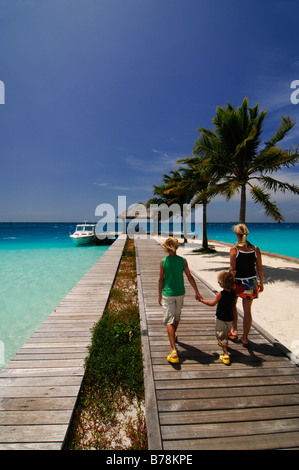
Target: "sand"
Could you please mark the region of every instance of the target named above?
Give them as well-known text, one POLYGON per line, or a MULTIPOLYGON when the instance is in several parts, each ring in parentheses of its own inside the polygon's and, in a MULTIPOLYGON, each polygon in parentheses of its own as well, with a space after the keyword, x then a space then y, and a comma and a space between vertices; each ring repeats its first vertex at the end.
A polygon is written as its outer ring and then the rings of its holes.
MULTIPOLYGON (((279 342, 292 352, 291 357, 294 362, 299 362, 299 259, 293 258, 262 252, 262 259, 264 271, 264 291, 260 293, 259 298, 254 300, 252 306, 252 317, 254 322, 261 327, 279 342)), ((231 245, 216 241, 209 241, 209 245, 213 245, 217 252, 213 254, 203 254, 193 253, 192 250, 196 248, 201 248, 201 240, 188 240, 188 243, 180 243, 177 254, 186 258, 190 269, 197 273, 209 286, 218 291, 220 289, 217 280, 217 276, 220 271, 229 269, 229 253, 231 245)), ((242 311, 242 302, 239 298, 237 306, 242 311)), ((242 329, 242 321, 240 318, 239 323, 239 329, 242 329)), ((162 244, 163 238, 155 237, 162 244)))

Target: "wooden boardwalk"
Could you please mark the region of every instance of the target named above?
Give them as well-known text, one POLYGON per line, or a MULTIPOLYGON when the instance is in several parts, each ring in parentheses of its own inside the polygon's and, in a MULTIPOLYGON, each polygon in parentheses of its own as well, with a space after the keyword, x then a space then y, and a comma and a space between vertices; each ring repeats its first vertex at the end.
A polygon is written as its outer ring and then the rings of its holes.
POLYGON ((117 270, 126 240, 126 235, 121 235, 109 248, 43 323, 0 373, 0 450, 9 449, 59 450, 63 448, 69 426, 76 403, 84 373, 84 362, 90 342, 92 325, 99 320, 106 305, 117 270))
MULTIPOLYGON (((295 365, 255 327, 250 332, 251 348, 246 350, 239 342, 230 342, 231 366, 225 366, 219 359, 220 352, 214 333, 215 309, 195 301, 192 288, 186 280, 186 297, 180 324, 178 330, 178 351, 180 359, 180 365, 170 365, 165 358, 171 352, 166 330, 162 323, 162 312, 157 300, 159 268, 159 260, 166 255, 164 249, 154 240, 140 239, 136 240, 138 285, 139 293, 146 394, 146 417, 150 450, 211 450, 242 449, 246 450, 299 448, 299 368, 295 365)), ((201 295, 208 300, 214 297, 212 290, 194 273, 201 295)), ((242 321, 238 323, 240 333, 242 321)))

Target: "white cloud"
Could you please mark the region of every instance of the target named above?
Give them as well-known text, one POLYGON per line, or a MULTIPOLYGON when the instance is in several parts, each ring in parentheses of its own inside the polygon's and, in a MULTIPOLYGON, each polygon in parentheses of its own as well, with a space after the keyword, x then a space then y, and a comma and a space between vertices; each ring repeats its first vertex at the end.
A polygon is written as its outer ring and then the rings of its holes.
POLYGON ((298 117, 299 105, 292 104, 291 100, 291 96, 294 91, 291 87, 291 82, 299 77, 293 73, 292 76, 288 71, 283 78, 261 77, 257 83, 255 95, 259 98, 255 101, 258 101, 260 105, 260 110, 267 110, 267 115, 264 122, 264 127, 271 128, 271 130, 267 129, 267 136, 264 131, 262 138, 264 142, 273 135, 280 124, 282 115, 289 115, 296 123, 295 125, 279 145, 283 146, 286 141, 292 141, 292 145, 298 144, 299 128, 298 117))
POLYGON ((291 106, 291 102, 290 97, 292 91, 290 87, 290 83, 283 82, 279 84, 276 83, 276 86, 267 90, 267 92, 264 92, 262 100, 263 106, 267 110, 271 112, 277 111, 285 108, 291 106))
POLYGON ((187 157, 185 155, 172 153, 162 150, 153 149, 152 152, 155 155, 150 155, 147 159, 143 158, 139 158, 132 155, 127 156, 122 158, 128 166, 136 171, 146 173, 157 173, 161 175, 161 177, 163 173, 168 173, 172 170, 176 168, 176 163, 178 159, 187 157))
POLYGON ((148 188, 141 186, 112 186, 109 188, 113 190, 124 191, 152 191, 152 188, 148 188))
POLYGON ((151 192, 152 191, 152 187, 139 186, 135 185, 128 186, 114 185, 108 185, 108 183, 92 183, 96 186, 103 187, 105 187, 110 190, 125 191, 149 191, 151 192))
POLYGON ((294 61, 291 65, 291 68, 295 69, 299 69, 299 60, 294 61))

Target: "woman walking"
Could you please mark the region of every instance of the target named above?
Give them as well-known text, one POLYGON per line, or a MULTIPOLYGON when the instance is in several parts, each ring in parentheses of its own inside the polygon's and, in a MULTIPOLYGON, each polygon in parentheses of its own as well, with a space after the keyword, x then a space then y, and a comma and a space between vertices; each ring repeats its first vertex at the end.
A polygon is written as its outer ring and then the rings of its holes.
MULTIPOLYGON (((230 271, 235 274, 235 290, 238 297, 242 298, 244 316, 243 319, 243 333, 241 340, 244 347, 248 347, 248 336, 252 322, 251 307, 253 299, 258 298, 258 294, 263 291, 263 271, 261 253, 258 247, 253 245, 246 239, 249 232, 245 224, 237 224, 233 229, 237 237, 238 241, 235 246, 230 249, 230 271)), ((238 315, 236 305, 234 311, 234 318, 231 331, 228 336, 232 339, 238 339, 238 333, 237 329, 238 315)))

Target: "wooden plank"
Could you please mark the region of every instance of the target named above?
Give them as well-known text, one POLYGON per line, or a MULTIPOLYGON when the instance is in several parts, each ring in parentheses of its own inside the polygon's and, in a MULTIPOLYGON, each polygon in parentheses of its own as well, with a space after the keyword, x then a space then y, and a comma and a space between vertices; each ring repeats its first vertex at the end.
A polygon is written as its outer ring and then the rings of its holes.
MULTIPOLYGON (((77 396, 73 397, 65 397, 43 398, 39 397, 33 398, 32 397, 28 398, 24 397, 20 398, 10 398, 6 397, 0 399, 0 411, 25 411, 40 410, 45 411, 62 410, 66 410, 68 414, 73 411, 76 402, 77 396)), ((31 430, 33 436, 36 430, 32 426, 31 430)), ((35 440, 38 439, 38 435, 37 435, 35 440)))
MULTIPOLYGON (((20 425, 16 426, 11 426, 7 425, 4 427, 0 426, 0 443, 17 443, 32 442, 32 427, 27 425, 25 426, 20 425)), ((38 437, 38 442, 55 442, 60 443, 64 440, 65 434, 65 424, 60 425, 54 424, 56 425, 34 425, 35 429, 35 433, 38 437)))
POLYGON ((299 418, 292 418, 284 419, 275 419, 259 421, 243 421, 230 426, 226 423, 200 424, 189 424, 170 426, 162 426, 162 437, 166 440, 176 439, 179 434, 181 439, 203 439, 218 438, 223 436, 228 437, 258 435, 281 432, 293 432, 298 431, 299 418))
POLYGON ((87 354, 93 325, 99 320, 106 305, 119 264, 127 236, 122 236, 117 239, 63 300, 10 361, 0 372, 0 450, 37 449, 62 449, 65 440, 84 374, 84 361, 87 354))
POLYGON ((53 451, 59 451, 61 446, 59 441, 58 443, 52 442, 44 442, 46 443, 38 442, 23 443, 17 442, 19 443, 0 443, 0 450, 3 451, 8 450, 12 451, 19 450, 34 450, 39 449, 37 450, 53 451))
POLYGON ((0 398, 9 396, 10 398, 14 398, 25 397, 32 398, 41 397, 39 398, 48 397, 62 397, 77 396, 78 390, 78 385, 65 385, 59 386, 49 385, 41 386, 43 385, 35 386, 21 386, 9 385, 3 386, 1 383, 2 387, 0 389, 0 398))
POLYGON ((281 406, 276 406, 274 410, 273 407, 263 407, 255 408, 254 413, 252 408, 246 409, 237 409, 233 408, 225 410, 215 410, 215 409, 204 411, 203 410, 197 411, 194 410, 190 411, 184 411, 167 413, 160 412, 159 416, 161 425, 177 425, 190 424, 213 423, 234 423, 246 421, 267 420, 283 418, 298 418, 299 405, 291 405, 285 406, 284 404, 281 406))
POLYGON ((68 424, 71 417, 72 411, 70 410, 68 415, 65 411, 55 410, 57 411, 51 410, 43 411, 35 410, 31 411, 28 410, 24 411, 12 411, 0 412, 0 425, 4 426, 11 425, 9 426, 26 425, 37 425, 68 424))
POLYGON ((6 368, 2 370, 0 374, 1 378, 4 377, 14 378, 17 377, 55 377, 76 376, 82 378, 84 371, 83 363, 80 367, 75 367, 53 368, 40 368, 36 369, 31 367, 29 368, 20 368, 10 369, 6 368))
POLYGON ((146 317, 146 312, 144 302, 144 298, 141 274, 141 269, 140 265, 141 253, 139 253, 139 248, 135 241, 137 282, 138 290, 139 313, 140 317, 141 337, 143 357, 145 396, 145 408, 148 445, 149 449, 162 450, 162 442, 155 391, 155 389, 150 352, 150 347, 146 317))
POLYGON ((248 436, 236 436, 233 438, 224 436, 220 438, 199 439, 179 440, 166 441, 164 447, 165 450, 172 450, 177 451, 190 449, 191 450, 254 450, 287 449, 298 448, 299 436, 299 432, 288 432, 290 433, 259 434, 248 436))
POLYGON ((241 389, 244 387, 253 387, 255 388, 263 386, 269 387, 271 385, 277 386, 278 385, 290 384, 293 386, 294 382, 299 383, 299 376, 289 376, 285 375, 277 377, 278 376, 274 376, 248 377, 247 372, 245 377, 240 377, 234 378, 230 376, 219 379, 217 377, 213 376, 207 379, 182 379, 164 380, 156 381, 156 390, 161 390, 166 393, 169 390, 175 389, 178 393, 181 389, 185 391, 191 389, 210 389, 216 389, 223 393, 224 389, 230 391, 237 387, 241 389))
MULTIPOLYGON (((177 348, 181 363, 177 365, 170 365, 166 359, 170 349, 168 335, 162 324, 162 312, 157 302, 157 290, 160 260, 166 253, 156 241, 148 239, 140 239, 135 241, 139 274, 139 296, 142 302, 142 310, 141 329, 146 332, 148 350, 144 351, 145 374, 151 377, 151 386, 145 389, 151 396, 147 411, 147 428, 150 435, 156 433, 159 438, 155 441, 149 441, 149 449, 176 450, 269 449, 299 448, 299 370, 284 353, 283 348, 277 347, 266 332, 258 329, 258 325, 254 325, 250 333, 251 347, 247 349, 237 342, 230 342, 231 365, 227 368, 219 359, 219 349, 215 336, 215 308, 206 307, 195 301, 192 288, 186 283, 186 295, 178 335, 177 348)), ((203 297, 209 299, 214 298, 214 291, 192 271, 203 297)))
POLYGON ((0 393, 4 392, 3 391, 3 387, 19 387, 23 388, 28 387, 51 386, 50 387, 63 385, 68 386, 77 386, 81 384, 80 376, 73 376, 63 375, 65 376, 41 377, 0 377, 0 393))

